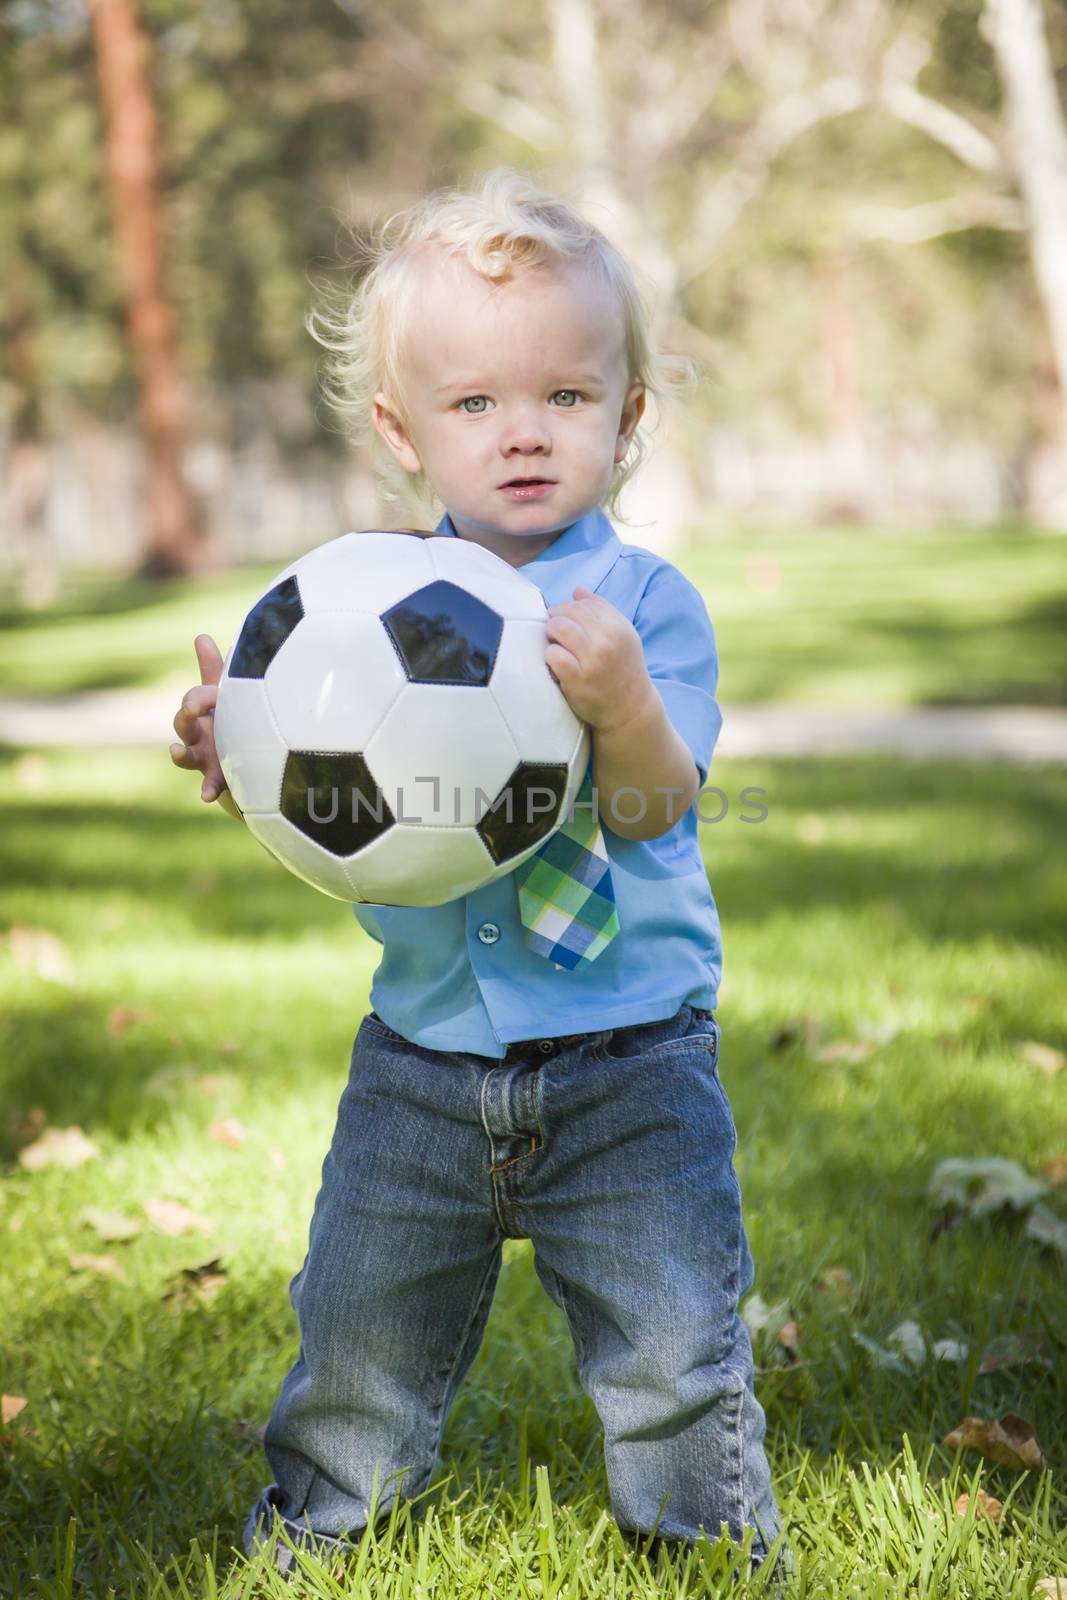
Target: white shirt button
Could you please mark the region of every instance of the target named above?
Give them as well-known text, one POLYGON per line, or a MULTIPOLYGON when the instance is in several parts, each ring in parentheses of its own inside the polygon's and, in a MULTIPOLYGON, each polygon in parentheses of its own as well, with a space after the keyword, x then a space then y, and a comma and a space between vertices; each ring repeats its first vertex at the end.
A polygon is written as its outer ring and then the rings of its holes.
POLYGON ((494 922, 486 922, 479 926, 477 931, 479 939, 483 944, 490 945, 494 944, 500 939, 500 929, 494 922))

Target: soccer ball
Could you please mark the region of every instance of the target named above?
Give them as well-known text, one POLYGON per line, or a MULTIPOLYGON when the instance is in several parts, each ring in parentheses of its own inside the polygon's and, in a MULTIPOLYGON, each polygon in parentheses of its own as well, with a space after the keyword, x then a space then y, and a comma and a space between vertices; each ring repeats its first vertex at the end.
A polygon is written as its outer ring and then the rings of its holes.
POLYGON ((589 729, 571 710, 544 660, 547 610, 539 588, 494 554, 456 536, 374 530, 344 534, 298 559, 282 572, 249 611, 225 660, 214 718, 215 741, 223 773, 252 835, 297 876, 329 895, 352 902, 412 906, 440 905, 504 876, 532 854, 567 815, 584 778, 589 754, 589 729))

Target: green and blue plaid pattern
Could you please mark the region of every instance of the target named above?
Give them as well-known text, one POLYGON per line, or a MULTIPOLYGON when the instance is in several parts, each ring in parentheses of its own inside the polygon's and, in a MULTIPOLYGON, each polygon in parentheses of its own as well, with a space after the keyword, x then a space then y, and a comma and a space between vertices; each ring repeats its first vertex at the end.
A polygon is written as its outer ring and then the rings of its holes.
POLYGON ((573 969, 590 965, 619 931, 614 889, 604 838, 592 799, 592 780, 590 768, 572 807, 573 818, 564 821, 516 872, 520 921, 529 930, 526 942, 531 950, 553 961, 557 967, 573 969))

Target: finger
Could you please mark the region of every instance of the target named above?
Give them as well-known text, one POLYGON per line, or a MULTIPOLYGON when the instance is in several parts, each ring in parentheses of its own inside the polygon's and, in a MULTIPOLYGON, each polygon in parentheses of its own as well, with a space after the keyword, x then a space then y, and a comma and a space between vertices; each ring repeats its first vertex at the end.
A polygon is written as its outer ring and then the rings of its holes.
POLYGON ((221 678, 223 658, 213 638, 206 633, 197 636, 193 643, 201 675, 202 685, 217 685, 221 678))
POLYGON ((213 683, 194 687, 185 692, 182 703, 183 710, 197 717, 206 715, 213 712, 218 699, 218 686, 213 683))
POLYGON ((572 649, 576 646, 589 643, 589 636, 585 628, 572 617, 559 616, 549 618, 546 629, 548 638, 554 642, 562 642, 572 649))
POLYGON ((556 643, 550 643, 546 648, 544 659, 549 669, 558 680, 560 675, 566 678, 580 671, 580 661, 568 649, 556 643))
POLYGON ((171 743, 169 747, 170 758, 175 765, 182 768, 187 768, 194 765, 191 751, 185 743, 171 743))

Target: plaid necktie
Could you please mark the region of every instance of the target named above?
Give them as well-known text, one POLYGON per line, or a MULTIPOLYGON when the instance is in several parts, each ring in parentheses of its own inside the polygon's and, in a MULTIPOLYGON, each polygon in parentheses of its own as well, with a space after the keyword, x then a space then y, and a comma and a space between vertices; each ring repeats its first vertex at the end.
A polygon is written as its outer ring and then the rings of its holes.
POLYGON ((573 819, 564 821, 516 872, 520 921, 529 930, 526 941, 531 950, 553 961, 556 966, 573 969, 590 965, 619 931, 613 883, 604 838, 592 799, 591 763, 572 807, 573 819))

